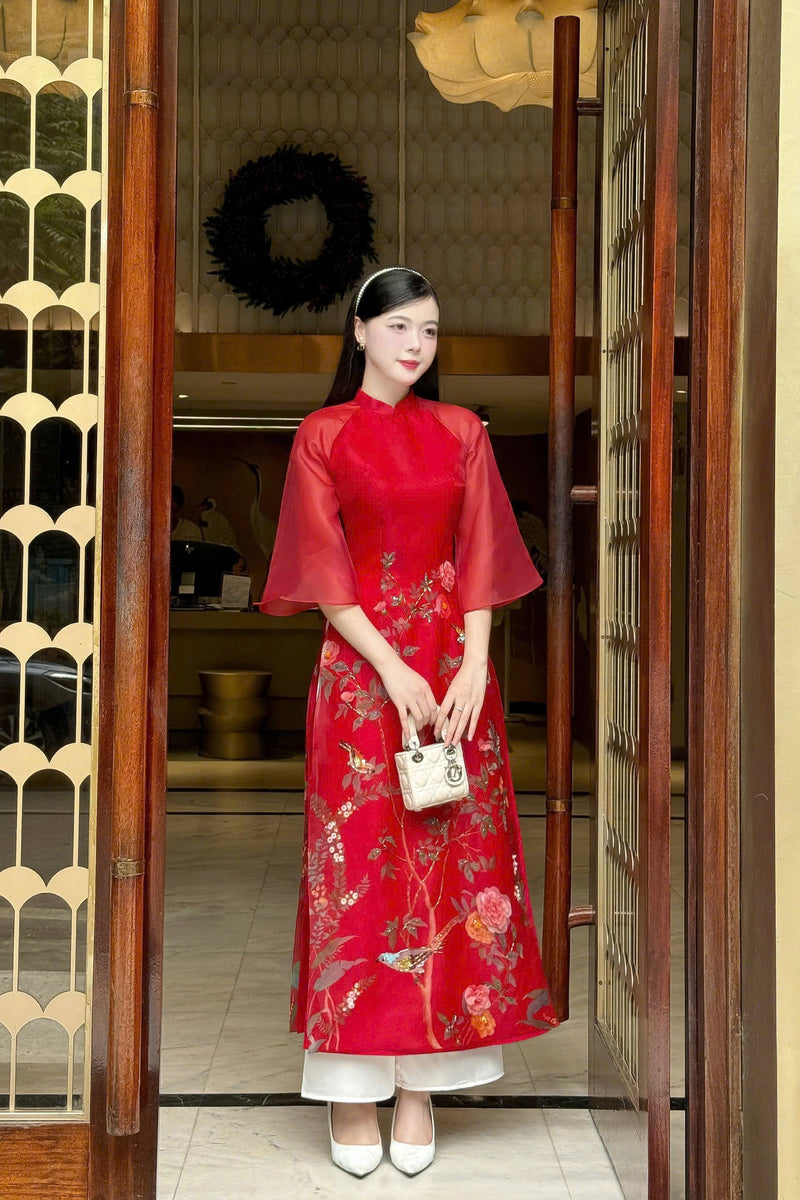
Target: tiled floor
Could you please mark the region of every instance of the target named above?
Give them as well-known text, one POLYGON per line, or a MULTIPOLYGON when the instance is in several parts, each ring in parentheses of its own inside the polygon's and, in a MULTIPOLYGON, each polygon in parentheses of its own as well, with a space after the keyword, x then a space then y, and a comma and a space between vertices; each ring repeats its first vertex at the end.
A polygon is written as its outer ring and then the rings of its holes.
MULTIPOLYGON (((206 792, 181 790, 169 794, 164 1028, 161 1091, 181 1094, 297 1092, 303 1057, 298 1038, 286 1033, 287 996, 302 825, 302 795, 296 792, 206 792)), ((412 1182, 397 1174, 388 1160, 367 1180, 357 1182, 330 1164, 324 1113, 318 1108, 296 1107, 162 1108, 158 1200, 252 1200, 276 1196, 348 1198, 353 1194, 392 1196, 447 1196, 467 1178, 477 1195, 550 1200, 623 1196, 589 1112, 579 1109, 440 1109, 437 1113, 437 1160, 425 1174, 412 1182)), ((481 1094, 586 1096, 587 1086, 588 930, 578 929, 572 937, 571 1020, 545 1036, 507 1049, 505 1078, 480 1090, 481 1094)), ((529 879, 538 920, 541 909, 544 822, 540 797, 520 797, 529 879)), ((588 900, 589 822, 578 816, 574 823, 574 901, 588 900)), ((673 883, 676 969, 680 961, 682 878, 677 868, 673 883)), ((677 1020, 673 1052, 674 1091, 682 1095, 682 1033, 677 1020)), ((682 1122, 674 1125, 676 1166, 672 1197, 681 1197, 682 1122)), ((682 1012, 682 979, 673 970, 675 1014, 682 1012)), ((672 822, 676 835, 682 835, 682 821, 672 822)))
MULTIPOLYGON (((416 1180, 409 1180, 395 1171, 388 1158, 371 1176, 357 1182, 330 1163, 322 1111, 310 1108, 164 1110, 159 1197, 191 1200, 224 1198, 319 1197, 347 1200, 356 1193, 365 1197, 414 1197, 441 1200, 452 1196, 468 1182, 470 1193, 494 1200, 500 1196, 538 1200, 617 1200, 622 1195, 588 1113, 535 1110, 511 1110, 480 1112, 445 1109, 436 1113, 437 1157, 432 1167, 416 1180)), ((388 1136, 388 1111, 380 1112, 384 1141, 388 1136)))

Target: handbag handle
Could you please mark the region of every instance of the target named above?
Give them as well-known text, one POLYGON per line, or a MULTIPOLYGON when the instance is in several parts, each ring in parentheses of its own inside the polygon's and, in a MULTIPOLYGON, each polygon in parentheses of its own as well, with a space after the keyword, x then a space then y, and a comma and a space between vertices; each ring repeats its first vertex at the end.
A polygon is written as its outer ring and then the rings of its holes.
MULTIPOLYGON (((414 719, 411 713, 407 711, 407 721, 409 729, 409 739, 405 744, 405 748, 417 751, 420 747, 419 737, 416 728, 414 719)), ((447 719, 445 718, 438 741, 444 741, 447 735, 447 719)))

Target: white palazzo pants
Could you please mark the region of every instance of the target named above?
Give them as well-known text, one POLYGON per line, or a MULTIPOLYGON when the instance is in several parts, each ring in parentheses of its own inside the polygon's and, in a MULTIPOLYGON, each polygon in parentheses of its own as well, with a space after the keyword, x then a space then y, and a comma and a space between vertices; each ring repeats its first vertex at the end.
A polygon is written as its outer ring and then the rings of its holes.
POLYGON ((305 1051, 301 1094, 303 1098, 348 1103, 378 1102, 393 1097, 396 1086, 409 1091, 442 1092, 483 1085, 501 1078, 504 1072, 501 1045, 465 1050, 400 1056, 361 1055, 305 1051))

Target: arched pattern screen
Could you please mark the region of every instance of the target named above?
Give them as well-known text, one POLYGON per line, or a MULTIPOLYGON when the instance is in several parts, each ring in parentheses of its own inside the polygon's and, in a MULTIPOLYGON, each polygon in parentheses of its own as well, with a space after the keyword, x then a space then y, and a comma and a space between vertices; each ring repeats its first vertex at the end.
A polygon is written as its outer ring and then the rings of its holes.
POLYGON ((46 1111, 48 1120, 86 1115, 91 987, 90 836, 94 798, 92 754, 97 567, 95 550, 100 404, 99 385, 104 209, 103 5, 92 0, 50 6, 34 1, 7 7, 0 61, 0 848, 0 1119, 46 1111))

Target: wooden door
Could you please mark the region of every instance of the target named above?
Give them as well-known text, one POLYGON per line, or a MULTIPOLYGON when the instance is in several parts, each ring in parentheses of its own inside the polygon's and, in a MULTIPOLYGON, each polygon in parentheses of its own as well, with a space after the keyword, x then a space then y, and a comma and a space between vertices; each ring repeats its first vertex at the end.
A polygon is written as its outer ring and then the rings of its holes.
POLYGON ((596 845, 593 885, 597 919, 593 951, 594 1006, 590 1032, 590 1088, 595 1116, 627 1197, 669 1197, 670 709, 671 451, 674 337, 679 23, 677 0, 609 0, 602 12, 602 114, 598 151, 599 216, 597 296, 599 479, 598 730, 596 845))
POLYGON ((0 496, 0 701, 6 716, 0 742, 0 932, 10 949, 11 971, 0 978, 0 1194, 20 1200, 154 1197, 157 1131, 167 636, 169 605, 169 496, 172 380, 176 6, 149 0, 77 0, 68 6, 33 0, 4 8, 0 85, 3 144, 0 148, 0 496))

